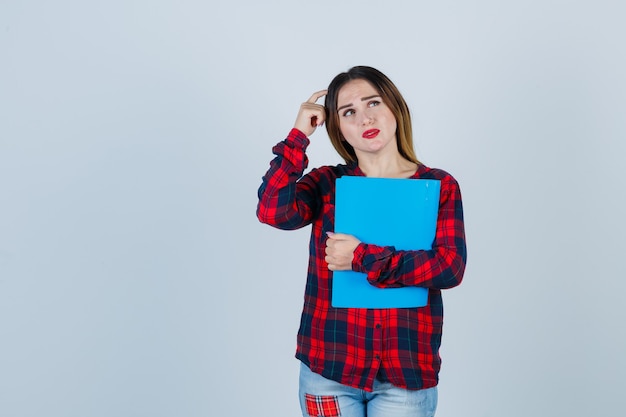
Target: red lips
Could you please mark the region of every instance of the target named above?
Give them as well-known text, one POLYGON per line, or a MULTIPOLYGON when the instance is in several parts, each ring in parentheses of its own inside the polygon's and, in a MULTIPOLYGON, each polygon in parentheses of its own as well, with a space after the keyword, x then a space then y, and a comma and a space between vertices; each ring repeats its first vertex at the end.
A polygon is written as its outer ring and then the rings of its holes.
POLYGON ((362 137, 365 139, 372 139, 376 137, 379 134, 380 130, 378 129, 372 129, 365 131, 362 135, 362 137))

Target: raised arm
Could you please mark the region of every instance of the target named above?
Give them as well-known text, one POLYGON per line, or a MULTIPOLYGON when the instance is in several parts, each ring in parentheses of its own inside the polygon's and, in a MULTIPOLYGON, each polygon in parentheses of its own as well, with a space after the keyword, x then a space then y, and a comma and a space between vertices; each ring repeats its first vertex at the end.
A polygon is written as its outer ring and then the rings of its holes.
POLYGON ((316 104, 317 100, 327 93, 323 90, 315 93, 305 102, 301 106, 293 128, 286 139, 273 147, 272 151, 276 155, 270 164, 270 168, 263 177, 263 181, 258 191, 259 202, 257 208, 257 216, 260 221, 282 229, 296 229, 305 226, 310 223, 317 209, 318 201, 314 184, 310 181, 299 181, 308 165, 308 159, 305 152, 310 142, 308 137, 325 121, 325 111, 323 106, 316 104))

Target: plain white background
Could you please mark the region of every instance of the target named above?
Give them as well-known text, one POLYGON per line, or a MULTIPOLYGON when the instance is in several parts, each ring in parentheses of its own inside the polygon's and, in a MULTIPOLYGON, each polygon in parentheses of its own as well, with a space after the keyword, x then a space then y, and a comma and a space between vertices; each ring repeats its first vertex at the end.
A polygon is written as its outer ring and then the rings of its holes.
MULTIPOLYGON (((469 257, 464 284, 445 293, 446 313, 438 416, 623 416, 626 338, 622 322, 624 315, 625 190, 621 161, 626 150, 626 63, 624 7, 620 1, 347 1, 70 1, 2 0, 0 12, 0 415, 8 417, 213 416, 297 416, 297 362, 293 357, 305 278, 309 229, 286 233, 258 223, 255 216, 257 188, 272 156, 271 147, 289 132, 301 102, 353 65, 371 65, 385 72, 402 91, 413 113, 417 154, 424 163, 450 171, 462 185, 469 257)), ((310 147, 311 167, 340 162, 323 131, 317 131, 310 147)))

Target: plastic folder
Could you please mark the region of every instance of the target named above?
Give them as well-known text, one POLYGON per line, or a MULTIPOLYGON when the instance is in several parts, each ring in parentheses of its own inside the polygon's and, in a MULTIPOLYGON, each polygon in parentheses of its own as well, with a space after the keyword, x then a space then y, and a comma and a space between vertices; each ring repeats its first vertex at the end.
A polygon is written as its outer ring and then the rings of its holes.
MULTIPOLYGON (((374 178, 366 177, 344 176, 336 180, 335 213, 335 232, 351 234, 363 242, 383 246, 393 246, 397 250, 430 250, 435 237, 440 191, 440 181, 434 180, 374 178)), ((358 308, 407 308, 426 306, 428 299, 428 289, 419 287, 381 288, 373 286, 367 281, 365 273, 350 271, 334 271, 332 282, 332 306, 341 308, 345 307, 358 308)))

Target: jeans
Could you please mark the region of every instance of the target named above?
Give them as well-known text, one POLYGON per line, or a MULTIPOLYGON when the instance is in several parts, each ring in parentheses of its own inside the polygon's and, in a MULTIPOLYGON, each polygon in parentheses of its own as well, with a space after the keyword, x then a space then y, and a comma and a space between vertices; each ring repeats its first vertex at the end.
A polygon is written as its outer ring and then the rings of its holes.
POLYGON ((390 383, 375 380, 372 392, 350 387, 328 379, 311 371, 307 366, 301 363, 300 372, 299 398, 303 416, 310 417, 433 417, 436 411, 438 396, 437 387, 420 390, 408 390, 396 387, 390 383))

